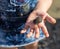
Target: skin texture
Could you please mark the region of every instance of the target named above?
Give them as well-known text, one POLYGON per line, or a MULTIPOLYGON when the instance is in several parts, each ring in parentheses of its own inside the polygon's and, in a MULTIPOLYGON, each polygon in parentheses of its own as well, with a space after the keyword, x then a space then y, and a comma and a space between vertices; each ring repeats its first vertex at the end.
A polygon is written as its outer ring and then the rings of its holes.
POLYGON ((56 23, 56 20, 50 16, 47 12, 50 7, 52 3, 52 0, 38 0, 38 3, 35 9, 34 10, 29 16, 26 22, 25 27, 22 31, 21 29, 21 33, 25 33, 29 27, 30 29, 30 33, 26 35, 28 36, 26 37, 30 37, 34 31, 36 32, 35 35, 36 38, 40 37, 39 36, 39 29, 40 27, 46 36, 47 37, 49 37, 48 31, 45 25, 45 22, 48 21, 48 22, 53 24, 56 23), (38 23, 39 24, 34 24, 33 22, 37 17, 41 17, 42 18, 42 22, 38 23), (32 28, 32 26, 33 26, 33 27, 32 28))

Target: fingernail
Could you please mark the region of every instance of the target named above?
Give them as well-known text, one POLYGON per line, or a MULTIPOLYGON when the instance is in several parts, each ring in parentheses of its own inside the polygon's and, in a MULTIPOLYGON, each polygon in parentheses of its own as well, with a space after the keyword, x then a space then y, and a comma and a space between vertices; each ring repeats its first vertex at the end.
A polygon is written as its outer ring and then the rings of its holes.
POLYGON ((54 20, 53 23, 54 25, 56 22, 56 20, 54 20))
POLYGON ((28 37, 26 38, 30 38, 30 35, 28 33, 26 36, 28 37))
POLYGON ((55 22, 53 23, 56 23, 56 19, 55 22))
POLYGON ((46 37, 49 37, 49 34, 46 34, 46 37))
POLYGON ((27 31, 25 30, 21 30, 21 33, 25 33, 27 31))

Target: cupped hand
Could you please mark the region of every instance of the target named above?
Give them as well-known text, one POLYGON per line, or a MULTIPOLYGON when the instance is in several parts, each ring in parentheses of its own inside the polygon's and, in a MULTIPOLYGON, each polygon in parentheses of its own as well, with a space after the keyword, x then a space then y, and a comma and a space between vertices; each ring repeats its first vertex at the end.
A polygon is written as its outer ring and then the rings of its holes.
POLYGON ((33 36, 32 35, 35 31, 35 38, 38 38, 39 36, 40 31, 38 30, 41 28, 46 37, 49 37, 49 34, 47 29, 45 25, 45 22, 48 21, 50 23, 55 24, 56 22, 57 21, 46 12, 43 12, 39 13, 35 11, 33 11, 29 16, 25 24, 25 26, 23 30, 21 30, 21 33, 25 33, 28 29, 29 27, 30 29, 30 31, 27 35, 27 37, 33 36), (35 25, 33 21, 38 17, 41 17, 42 19, 42 21, 40 23, 36 24, 35 25))

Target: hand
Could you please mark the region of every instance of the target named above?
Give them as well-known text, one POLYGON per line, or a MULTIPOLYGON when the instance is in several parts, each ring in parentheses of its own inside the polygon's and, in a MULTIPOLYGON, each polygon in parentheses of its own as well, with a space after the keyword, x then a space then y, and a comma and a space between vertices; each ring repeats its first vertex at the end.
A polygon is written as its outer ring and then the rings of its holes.
POLYGON ((46 20, 47 21, 53 24, 56 23, 56 20, 50 16, 47 12, 43 12, 39 13, 35 11, 33 11, 29 16, 26 22, 25 27, 22 31, 21 29, 21 33, 25 33, 29 27, 30 29, 30 31, 27 35, 27 37, 30 37, 35 31, 35 37, 38 38, 39 36, 39 32, 40 34, 39 29, 41 28, 46 37, 49 37, 49 34, 47 29, 45 25, 46 20), (40 23, 36 24, 33 23, 33 22, 37 17, 41 17, 42 19, 42 21, 40 23))

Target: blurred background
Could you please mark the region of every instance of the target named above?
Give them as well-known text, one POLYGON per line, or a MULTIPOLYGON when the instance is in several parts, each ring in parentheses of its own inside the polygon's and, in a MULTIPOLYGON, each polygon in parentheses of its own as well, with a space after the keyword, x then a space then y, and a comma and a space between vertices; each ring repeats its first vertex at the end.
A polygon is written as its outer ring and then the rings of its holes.
MULTIPOLYGON (((48 12, 49 14, 57 20, 57 23, 53 25, 47 22, 46 21, 46 25, 48 29, 50 36, 49 38, 45 39, 42 41, 40 41, 38 46, 39 48, 37 49, 60 49, 60 0, 53 0, 53 3, 51 7, 48 12)), ((21 49, 23 48, 18 48, 21 49)))

